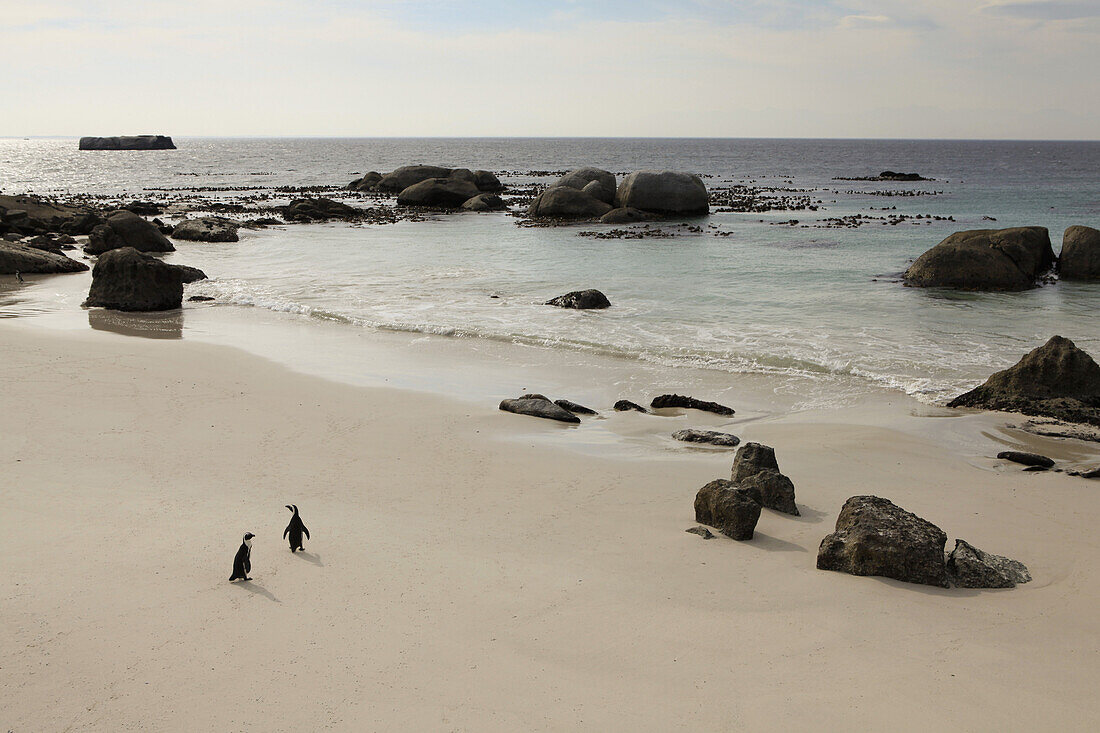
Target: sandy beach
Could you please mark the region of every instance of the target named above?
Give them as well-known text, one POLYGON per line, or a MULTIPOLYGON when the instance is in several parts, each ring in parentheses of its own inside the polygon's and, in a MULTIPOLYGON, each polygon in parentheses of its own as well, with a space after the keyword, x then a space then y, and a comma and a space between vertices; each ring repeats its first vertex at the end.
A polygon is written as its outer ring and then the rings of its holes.
POLYGON ((0 398, 4 522, 0 727, 15 731, 112 730, 549 730, 792 729, 1093 730, 1100 721, 1097 605, 1100 546, 1094 530, 1100 502, 1093 482, 1063 475, 1022 473, 984 456, 948 448, 961 434, 992 437, 1006 416, 975 415, 947 421, 917 416, 908 397, 875 407, 748 421, 736 433, 775 446, 782 468, 795 481, 802 518, 765 511, 750 543, 688 535, 695 491, 712 478, 728 477, 732 453, 684 448, 675 456, 606 457, 561 445, 553 436, 569 429, 428 393, 354 386, 311 377, 235 349, 185 340, 145 340, 100 333, 38 332, 22 326, 0 328, 7 377, 0 398), (950 536, 1027 563, 1035 580, 1010 591, 947 590, 815 570, 816 549, 847 496, 879 494, 941 526, 950 536), (279 537, 289 518, 286 503, 297 503, 313 536, 296 556, 279 537), (245 530, 254 532, 252 583, 228 583, 233 555, 245 530))

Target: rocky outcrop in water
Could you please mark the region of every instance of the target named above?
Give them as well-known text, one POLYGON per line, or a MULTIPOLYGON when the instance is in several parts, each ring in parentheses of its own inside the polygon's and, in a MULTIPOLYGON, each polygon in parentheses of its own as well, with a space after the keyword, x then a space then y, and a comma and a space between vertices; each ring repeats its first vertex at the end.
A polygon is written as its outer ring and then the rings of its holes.
POLYGON ((795 489, 792 481, 780 472, 774 451, 771 447, 753 442, 743 444, 735 456, 731 472, 731 481, 737 485, 753 492, 764 507, 795 516, 800 516, 795 500, 795 489))
POLYGON ((461 208, 466 211, 481 212, 501 211, 506 209, 507 207, 503 200, 499 195, 491 193, 481 193, 469 199, 462 204, 461 208))
POLYGON ((613 204, 616 191, 616 180, 614 174, 608 171, 591 167, 586 167, 573 170, 558 179, 554 186, 563 186, 581 190, 596 199, 608 204, 613 204))
POLYGON ((597 411, 569 400, 565 399, 559 399, 554 401, 555 404, 564 409, 575 414, 594 415, 598 414, 597 411))
POLYGON ((120 311, 158 311, 178 308, 182 305, 183 285, 183 274, 179 268, 130 247, 123 247, 103 253, 98 259, 92 271, 92 282, 87 299, 83 305, 87 307, 98 306, 120 311))
POLYGON ((706 187, 697 175, 683 172, 646 170, 628 174, 617 188, 615 203, 617 207, 629 207, 648 212, 670 215, 701 215, 709 212, 709 201, 706 187))
POLYGON ((85 271, 89 269, 87 265, 56 252, 34 248, 20 243, 0 240, 0 274, 31 273, 46 274, 65 273, 85 271))
POLYGON ((80 137, 79 144, 79 150, 163 150, 176 149, 171 137, 162 135, 139 135, 137 136, 88 137, 80 137))
POLYGON ((293 200, 290 204, 278 209, 288 222, 316 222, 334 219, 353 220, 362 216, 363 210, 323 197, 307 198, 293 200))
POLYGON ((718 479, 703 486, 697 493, 694 504, 696 521, 715 528, 725 535, 735 540, 742 541, 752 540, 762 507, 750 493, 723 479, 718 479))
POLYGON ((428 179, 451 178, 471 183, 481 192, 496 193, 503 190, 503 186, 495 174, 484 170, 455 169, 430 165, 412 165, 401 167, 390 173, 382 175, 374 172, 352 182, 348 186, 354 190, 399 193, 410 187, 428 179))
POLYGON ((480 192, 473 182, 460 177, 450 177, 446 178, 431 178, 423 180, 402 190, 397 198, 397 205, 441 209, 457 209, 462 207, 464 203, 478 196, 480 192))
POLYGON ((1095 281, 1100 280, 1100 230, 1085 226, 1075 225, 1066 229, 1063 236, 1063 243, 1058 263, 1059 277, 1064 280, 1072 280, 1095 281))
POLYGON ((177 224, 173 229, 171 236, 176 239, 191 241, 212 242, 235 242, 239 241, 238 232, 240 224, 233 220, 221 217, 205 217, 193 219, 185 219, 177 224))
POLYGON ((613 406, 613 409, 618 412, 634 411, 648 414, 648 410, 642 406, 629 400, 622 399, 615 402, 613 406))
POLYGON ((58 204, 38 197, 21 195, 17 196, 0 195, 0 235, 10 234, 24 236, 51 233, 63 233, 69 235, 88 235, 96 225, 103 223, 102 217, 88 208, 58 204))
POLYGON ((579 423, 580 419, 571 412, 563 408, 541 395, 526 395, 516 399, 504 399, 499 406, 499 410, 520 414, 570 423, 579 423))
POLYGON ((572 309, 605 309, 610 307, 611 303, 601 291, 594 289, 579 291, 573 291, 549 300, 544 304, 558 307, 572 309))
POLYGON ((655 409, 666 408, 684 408, 701 410, 724 416, 731 416, 736 413, 733 408, 714 402, 699 400, 692 397, 673 394, 665 394, 654 398, 651 402, 651 408, 655 409))
POLYGON ((1054 336, 1047 343, 1024 356, 1016 365, 994 374, 982 385, 961 395, 948 403, 948 407, 970 407, 1050 417, 1071 422, 1087 423, 1100 426, 1100 368, 1094 360, 1071 341, 1060 336, 1054 336))
POLYGON ((88 244, 83 248, 86 254, 99 255, 111 250, 127 247, 143 252, 170 252, 176 250, 172 244, 156 226, 132 212, 121 210, 112 214, 107 218, 106 223, 95 227, 90 234, 88 244))
POLYGON ((1007 460, 1019 464, 1031 467, 1049 468, 1054 466, 1055 462, 1048 457, 1032 453, 1017 451, 1004 451, 997 454, 997 459, 1007 460))
POLYGON ((544 189, 530 204, 527 211, 528 216, 538 218, 575 219, 590 219, 597 218, 611 210, 612 206, 580 190, 567 186, 557 186, 544 189))
POLYGON ((1020 227, 1000 230, 977 230, 956 232, 920 256, 905 272, 903 277, 906 284, 915 287, 943 287, 961 290, 984 291, 1017 291, 1035 287, 1039 278, 1052 268, 1054 257, 1047 229, 1043 227, 1020 227))
POLYGON ((625 224, 653 220, 653 216, 638 209, 627 207, 621 207, 613 209, 600 217, 599 222, 606 224, 625 224))
POLYGON ((817 568, 864 576, 881 576, 912 583, 948 587, 944 551, 947 538, 945 533, 933 524, 899 507, 886 499, 875 496, 853 496, 846 501, 837 519, 834 532, 821 541, 817 559, 817 568))
POLYGON ((957 539, 955 547, 947 559, 946 564, 947 575, 954 586, 965 588, 1013 588, 1018 584, 1030 582, 1032 578, 1026 566, 1021 562, 980 550, 961 539, 957 539))

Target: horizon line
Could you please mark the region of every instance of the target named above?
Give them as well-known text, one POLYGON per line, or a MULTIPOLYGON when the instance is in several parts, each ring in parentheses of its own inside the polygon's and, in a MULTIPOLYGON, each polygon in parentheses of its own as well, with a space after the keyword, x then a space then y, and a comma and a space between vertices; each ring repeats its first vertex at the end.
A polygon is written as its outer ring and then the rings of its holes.
MULTIPOLYGON (((756 136, 650 136, 554 135, 339 135, 335 134, 267 135, 206 135, 177 134, 165 136, 183 139, 245 139, 262 140, 266 139, 367 140, 415 140, 419 139, 444 140, 778 140, 823 141, 972 142, 1072 142, 1089 143, 1100 142, 1100 138, 1026 138, 998 137, 988 138, 948 137, 842 137, 756 136)), ((43 135, 17 135, 0 135, 0 139, 78 139, 82 137, 113 137, 114 135, 94 136, 65 134, 43 135)), ((143 135, 163 135, 163 133, 135 133, 143 135)))

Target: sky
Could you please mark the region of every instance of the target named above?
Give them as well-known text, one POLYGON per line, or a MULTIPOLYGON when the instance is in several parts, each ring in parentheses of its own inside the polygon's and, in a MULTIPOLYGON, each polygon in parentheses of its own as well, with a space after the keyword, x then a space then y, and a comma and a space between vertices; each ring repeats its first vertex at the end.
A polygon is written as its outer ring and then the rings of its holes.
POLYGON ((0 0, 0 136, 156 134, 183 136, 516 136, 1100 139, 1100 0, 609 0, 600 3, 577 0, 141 0, 0 0))

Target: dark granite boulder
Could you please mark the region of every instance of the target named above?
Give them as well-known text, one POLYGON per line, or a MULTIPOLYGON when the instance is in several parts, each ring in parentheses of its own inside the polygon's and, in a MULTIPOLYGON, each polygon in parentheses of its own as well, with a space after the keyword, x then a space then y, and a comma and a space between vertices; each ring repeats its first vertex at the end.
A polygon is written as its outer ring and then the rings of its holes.
POLYGON ((853 496, 846 501, 837 519, 835 531, 824 538, 820 544, 817 562, 818 569, 839 571, 862 576, 882 576, 907 582, 948 587, 944 550, 947 535, 932 523, 902 509, 886 499, 874 496, 853 496))
POLYGON ((697 493, 694 504, 696 521, 715 528, 725 535, 735 540, 742 541, 751 540, 761 512, 761 506, 748 491, 739 488, 724 479, 718 479, 703 486, 697 493))
POLYGON ((397 205, 442 209, 457 209, 462 207, 465 202, 479 195, 479 191, 472 181, 457 177, 433 178, 423 180, 401 191, 397 198, 397 205))
POLYGON ((289 204, 278 209, 288 222, 299 222, 326 221, 332 219, 342 219, 347 220, 359 218, 363 215, 363 210, 326 198, 314 198, 296 199, 289 204))
POLYGON ((1067 228, 1064 233, 1062 249, 1059 257, 1058 268, 1060 278, 1064 280, 1100 280, 1100 230, 1085 226, 1077 225, 1067 228))
POLYGON ((615 202, 617 207, 632 207, 643 211, 666 214, 701 215, 709 212, 709 199, 707 190, 701 179, 696 175, 682 172, 645 170, 629 174, 619 185, 616 193, 615 202))
POLYGON ((627 207, 621 207, 613 209, 600 217, 599 222, 606 224, 625 224, 653 220, 653 216, 638 209, 627 207))
POLYGON ((0 241, 0 274, 8 275, 18 273, 39 273, 43 274, 64 273, 85 271, 89 269, 87 265, 59 253, 30 247, 21 243, 5 241, 0 241))
POLYGON ((589 219, 598 218, 612 209, 611 205, 597 199, 580 190, 566 186, 556 186, 544 190, 532 201, 527 212, 529 216, 539 218, 580 219, 589 219))
POLYGON ((552 299, 544 304, 563 308, 578 309, 604 309, 610 307, 611 303, 601 291, 594 289, 579 291, 573 291, 552 299))
POLYGON ((961 539, 957 539, 955 548, 947 558, 946 565, 948 577, 955 586, 965 588, 1012 588, 1018 584, 1030 582, 1032 578, 1026 566, 1021 562, 982 551, 961 539))
POLYGON ((184 265, 172 264, 168 266, 176 268, 180 274, 182 283, 186 284, 207 279, 207 275, 201 269, 184 265))
POLYGON ((1055 335, 1047 343, 1024 356, 1016 365, 994 374, 982 385, 948 402, 948 407, 970 407, 1052 417, 1071 422, 1087 423, 1100 426, 1100 366, 1086 353, 1076 347, 1072 341, 1055 335))
POLYGON ((92 282, 87 300, 83 304, 87 307, 96 306, 125 311, 154 311, 175 309, 181 307, 183 291, 183 274, 179 267, 167 264, 154 257, 142 253, 130 246, 107 251, 99 257, 92 272, 92 282))
POLYGON ((997 458, 1027 466, 1036 467, 1049 468, 1054 466, 1055 462, 1048 457, 1032 453, 1017 451, 1005 451, 998 453, 997 458))
POLYGON ((81 137, 78 146, 80 150, 170 150, 176 148, 170 136, 158 135, 136 135, 138 136, 81 137))
POLYGON ((494 173, 483 170, 473 170, 474 182, 480 191, 491 193, 498 193, 503 191, 504 187, 498 178, 494 173))
POLYGON ((552 402, 547 399, 528 396, 526 398, 510 399, 503 400, 499 406, 499 410, 520 414, 549 419, 570 423, 579 423, 580 419, 575 415, 552 402))
POLYGON ((239 223, 231 219, 220 217, 205 217, 193 219, 185 219, 174 226, 171 236, 176 239, 207 242, 235 242, 239 240, 238 233, 239 223))
POLYGON ((578 414, 593 415, 598 414, 597 411, 566 399, 559 399, 554 401, 556 405, 572 413, 578 414))
POLYGON ((649 413, 643 406, 628 400, 623 399, 615 402, 613 406, 613 410, 620 412, 631 411, 635 411, 643 413, 649 413))
POLYGON ((736 483, 761 471, 766 470, 779 471, 773 448, 756 442, 747 442, 739 449, 734 460, 731 473, 731 480, 736 483))
POLYGON ((426 165, 413 165, 400 167, 392 172, 384 175, 375 185, 376 190, 398 193, 413 185, 430 178, 447 178, 451 173, 453 169, 436 166, 426 165))
POLYGON ((580 190, 584 193, 610 205, 614 205, 615 195, 616 192, 614 187, 610 187, 601 181, 591 181, 580 190))
POLYGON ((725 447, 735 447, 740 444, 740 439, 736 436, 731 434, 715 431, 695 429, 683 429, 673 433, 672 438, 678 441, 696 443, 702 443, 725 447))
POLYGON ((492 193, 481 193, 469 199, 462 204, 461 208, 466 211, 483 212, 500 211, 507 208, 503 200, 499 195, 492 193))
POLYGON ((917 287, 943 287, 961 290, 984 291, 1017 291, 1034 287, 1039 277, 1052 268, 1054 257, 1047 229, 1043 227, 1020 227, 1000 230, 976 230, 956 232, 920 256, 903 274, 906 285, 917 287))
POLYGON ((564 186, 583 191, 590 184, 595 182, 599 185, 594 190, 610 192, 610 197, 595 196, 601 200, 610 204, 613 200, 616 189, 616 180, 614 174, 608 171, 592 167, 585 167, 570 171, 555 182, 552 186, 564 186))
POLYGON ((111 214, 103 225, 96 226, 91 232, 88 244, 83 248, 86 254, 99 255, 108 251, 128 246, 141 252, 171 252, 175 249, 171 242, 152 223, 129 211, 122 210, 111 214))
POLYGON ((59 204, 38 197, 22 195, 0 195, 0 231, 14 232, 20 235, 30 235, 54 232, 61 232, 71 235, 89 234, 95 226, 103 222, 103 218, 88 208, 59 204))
POLYGON ((379 172, 372 171, 359 178, 354 180, 348 184, 347 188, 354 191, 366 192, 367 191, 374 191, 377 185, 381 180, 383 176, 379 172))
POLYGON ((703 401, 687 396, 672 394, 666 394, 654 398, 651 403, 651 408, 657 409, 662 408, 687 408, 710 412, 724 416, 731 416, 736 413, 733 409, 715 402, 703 401))
POLYGON ((758 497, 762 506, 783 513, 795 516, 801 516, 795 501, 795 489, 793 483, 789 478, 778 471, 769 469, 765 469, 737 481, 736 485, 751 492, 758 497))

